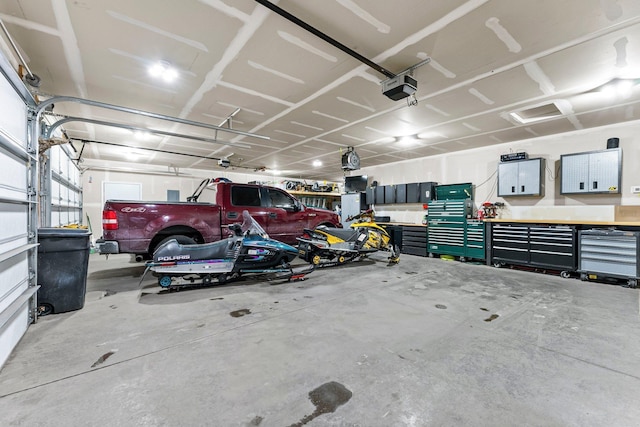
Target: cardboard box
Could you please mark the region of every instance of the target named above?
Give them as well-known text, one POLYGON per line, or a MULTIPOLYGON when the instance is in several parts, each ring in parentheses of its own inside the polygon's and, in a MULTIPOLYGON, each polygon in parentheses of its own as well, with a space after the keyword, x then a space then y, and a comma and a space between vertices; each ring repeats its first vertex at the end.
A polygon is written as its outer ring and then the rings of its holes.
POLYGON ((614 211, 614 222, 636 222, 640 223, 640 206, 615 206, 614 211))

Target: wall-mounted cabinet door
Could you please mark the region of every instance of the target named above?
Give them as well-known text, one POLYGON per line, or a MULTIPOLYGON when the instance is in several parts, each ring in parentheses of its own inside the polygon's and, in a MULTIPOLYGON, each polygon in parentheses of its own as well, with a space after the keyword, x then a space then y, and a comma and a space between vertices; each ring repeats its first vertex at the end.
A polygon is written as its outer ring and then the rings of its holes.
POLYGON ((608 149, 599 151, 580 153, 561 156, 561 194, 598 193, 620 193, 621 149, 608 149))
POLYGON ((509 196, 538 196, 542 195, 542 181, 543 159, 540 158, 526 160, 505 162, 498 165, 498 196, 502 197, 509 196))
POLYGON ((561 157, 561 168, 562 172, 561 179, 561 193, 584 193, 588 192, 589 170, 589 153, 582 154, 570 155, 561 157))
POLYGON ((619 192, 619 150, 608 150, 589 154, 589 178, 588 187, 590 192, 619 192))
POLYGON ((498 196, 502 197, 506 196, 517 195, 518 179, 518 163, 514 162, 507 162, 498 164, 498 196))

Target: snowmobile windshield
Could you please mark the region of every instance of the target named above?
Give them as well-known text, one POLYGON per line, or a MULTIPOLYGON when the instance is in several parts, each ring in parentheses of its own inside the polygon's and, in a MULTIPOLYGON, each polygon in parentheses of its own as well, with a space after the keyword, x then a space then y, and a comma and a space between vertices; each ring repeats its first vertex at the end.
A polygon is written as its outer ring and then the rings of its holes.
POLYGON ((243 222, 241 227, 243 234, 258 235, 266 239, 270 238, 267 233, 255 219, 250 215, 248 211, 244 210, 242 213, 243 217, 243 222))

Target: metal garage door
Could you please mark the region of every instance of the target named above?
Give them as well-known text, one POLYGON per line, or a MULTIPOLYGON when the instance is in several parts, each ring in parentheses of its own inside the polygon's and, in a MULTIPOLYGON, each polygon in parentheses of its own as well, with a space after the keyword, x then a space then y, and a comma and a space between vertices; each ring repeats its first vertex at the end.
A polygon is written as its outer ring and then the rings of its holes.
POLYGON ((29 110, 35 108, 35 102, 4 56, 0 55, 0 307, 0 369, 5 362, 36 316, 35 305, 37 244, 37 200, 36 196, 37 170, 37 143, 29 136, 33 131, 27 121, 29 110))

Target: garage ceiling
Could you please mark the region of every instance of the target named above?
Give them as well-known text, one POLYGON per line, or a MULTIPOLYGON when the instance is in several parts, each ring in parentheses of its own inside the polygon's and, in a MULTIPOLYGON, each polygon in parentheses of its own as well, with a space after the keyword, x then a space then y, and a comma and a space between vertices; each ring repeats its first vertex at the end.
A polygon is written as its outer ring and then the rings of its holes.
MULTIPOLYGON (((414 105, 407 100, 393 101, 382 94, 380 82, 387 77, 252 0, 40 0, 3 0, 0 4, 0 17, 31 71, 40 77, 39 99, 63 94, 224 127, 270 138, 266 139, 147 118, 69 102, 56 103, 52 113, 146 128, 199 138, 149 134, 140 136, 127 129, 75 121, 63 125, 78 154, 82 151, 82 167, 109 168, 127 161, 180 171, 189 168, 221 170, 216 159, 228 157, 235 170, 253 169, 310 179, 338 179, 342 176, 341 151, 354 146, 364 167, 640 119, 640 3, 636 0, 442 0, 426 2, 422 0, 281 0, 276 5, 396 75, 430 57, 430 62, 412 71, 418 85, 414 105), (178 77, 170 83, 152 76, 148 69, 160 60, 176 69, 178 77), (631 85, 624 91, 599 90, 613 80, 631 85), (530 119, 518 122, 511 112, 530 119), (419 135, 414 141, 402 141, 402 137, 419 135)), ((3 33, 0 46, 17 68, 19 61, 3 33)))

